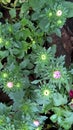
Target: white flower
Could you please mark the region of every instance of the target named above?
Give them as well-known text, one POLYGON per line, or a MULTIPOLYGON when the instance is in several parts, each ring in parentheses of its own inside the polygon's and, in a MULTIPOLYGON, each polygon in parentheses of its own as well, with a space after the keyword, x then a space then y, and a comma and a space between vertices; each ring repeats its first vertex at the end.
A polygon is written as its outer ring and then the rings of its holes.
POLYGON ((13 82, 8 82, 7 85, 8 88, 12 88, 13 86, 13 82))
POLYGON ((34 120, 34 122, 33 122, 36 127, 37 125, 37 128, 40 124, 38 120, 34 120))
POLYGON ((48 96, 50 93, 51 92, 47 89, 45 89, 43 93, 45 95, 43 96, 48 96))
POLYGON ((61 16, 62 14, 62 10, 58 10, 56 13, 57 16, 61 16))

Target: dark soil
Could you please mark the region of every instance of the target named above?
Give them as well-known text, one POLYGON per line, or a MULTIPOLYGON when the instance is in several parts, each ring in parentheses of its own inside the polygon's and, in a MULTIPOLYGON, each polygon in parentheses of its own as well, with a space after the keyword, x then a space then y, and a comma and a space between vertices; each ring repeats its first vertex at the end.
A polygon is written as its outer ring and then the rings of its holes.
POLYGON ((55 35, 56 34, 52 35, 53 40, 52 44, 56 44, 57 48, 56 57, 57 55, 57 57, 61 55, 65 55, 65 61, 66 67, 70 67, 69 66, 73 61, 73 33, 72 32, 66 24, 61 30, 62 35, 61 38, 55 35))

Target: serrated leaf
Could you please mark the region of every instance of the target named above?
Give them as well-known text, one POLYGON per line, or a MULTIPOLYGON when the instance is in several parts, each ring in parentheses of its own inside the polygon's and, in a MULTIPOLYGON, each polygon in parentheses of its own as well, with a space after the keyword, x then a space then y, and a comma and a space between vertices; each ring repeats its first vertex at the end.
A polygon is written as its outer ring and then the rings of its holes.
POLYGON ((13 99, 14 102, 21 102, 21 100, 22 100, 24 95, 24 91, 22 90, 18 91, 17 91, 13 93, 12 91, 9 95, 9 96, 12 100, 13 99))
POLYGON ((66 95, 63 96, 59 93, 55 93, 53 97, 54 103, 55 106, 59 106, 67 103, 67 99, 66 95))
POLYGON ((3 114, 4 114, 10 111, 10 107, 7 107, 5 104, 1 103, 0 104, 0 115, 3 114))
POLYGON ((20 66, 21 68, 25 68, 29 63, 29 59, 26 59, 20 63, 20 66))
POLYGON ((63 5, 68 9, 67 18, 69 18, 73 17, 73 3, 69 1, 68 2, 66 1, 62 3, 64 4, 63 5))

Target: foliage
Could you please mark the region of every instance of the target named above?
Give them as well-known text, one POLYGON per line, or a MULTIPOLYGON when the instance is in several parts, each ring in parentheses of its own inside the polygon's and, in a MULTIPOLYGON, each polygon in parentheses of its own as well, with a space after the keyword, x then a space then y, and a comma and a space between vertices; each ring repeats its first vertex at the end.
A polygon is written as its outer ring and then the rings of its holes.
MULTIPOLYGON (((52 41, 51 34, 55 33, 61 37, 61 29, 65 23, 67 18, 73 17, 73 4, 64 0, 25 0, 21 1, 16 0, 12 3, 11 1, 7 0, 0 0, 1 8, 6 9, 10 16, 5 19, 4 23, 0 23, 0 89, 8 95, 11 100, 12 98, 13 104, 8 104, 0 103, 0 130, 42 130, 44 126, 45 122, 47 118, 46 113, 52 113, 49 116, 50 121, 52 121, 52 125, 57 126, 57 128, 61 130, 61 129, 68 130, 72 127, 73 121, 73 84, 72 86, 73 71, 72 67, 66 68, 65 63, 65 56, 55 57, 56 51, 56 45, 50 46, 48 43, 52 41), (46 42, 49 47, 44 46, 46 42)), ((1 18, 3 18, 3 15, 1 11, 1 18)))

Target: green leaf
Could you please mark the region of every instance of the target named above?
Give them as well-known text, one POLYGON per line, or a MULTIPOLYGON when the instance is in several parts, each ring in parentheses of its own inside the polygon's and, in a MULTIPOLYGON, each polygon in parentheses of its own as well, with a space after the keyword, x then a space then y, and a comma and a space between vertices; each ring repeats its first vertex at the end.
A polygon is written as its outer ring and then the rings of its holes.
POLYGON ((21 102, 23 98, 24 94, 23 90, 19 90, 21 91, 17 91, 13 93, 12 91, 9 95, 9 96, 12 100, 13 99, 14 102, 21 102))
POLYGON ((33 84, 37 84, 41 81, 39 80, 35 80, 31 82, 33 84))
POLYGON ((61 37, 61 30, 57 28, 56 30, 55 28, 55 32, 57 36, 61 37))
POLYGON ((69 11, 67 17, 68 18, 69 18, 73 17, 73 9, 72 9, 70 10, 69 11))
POLYGON ((24 5, 23 3, 20 9, 20 15, 19 13, 20 17, 23 17, 24 14, 27 15, 27 11, 29 10, 29 6, 28 2, 24 2, 24 5))
POLYGON ((57 114, 55 114, 50 117, 51 121, 55 123, 57 120, 57 114))
POLYGON ((52 106, 53 108, 53 102, 49 101, 48 104, 44 105, 42 111, 43 113, 47 114, 48 111, 51 110, 52 106))
POLYGON ((2 59, 8 56, 9 52, 4 50, 5 51, 0 51, 0 58, 2 59))
POLYGON ((53 100, 54 100, 54 104, 55 106, 59 106, 67 103, 67 99, 66 95, 63 96, 59 93, 54 93, 53 100))
POLYGON ((54 44, 51 48, 51 49, 53 56, 55 56, 56 50, 56 45, 54 44))
POLYGON ((30 0, 29 3, 30 6, 36 11, 40 11, 43 6, 45 2, 45 0, 37 0, 33 1, 35 0, 30 0))
POLYGON ((24 68, 29 64, 29 59, 26 59, 20 63, 20 67, 23 69, 24 68))
POLYGON ((64 4, 63 5, 68 9, 67 18, 69 18, 73 17, 73 3, 68 1, 69 2, 66 1, 62 3, 64 4))
POLYGON ((16 16, 16 10, 17 9, 13 8, 9 10, 9 15, 10 13, 11 18, 15 18, 16 16))
POLYGON ((50 24, 47 18, 43 18, 40 20, 39 27, 43 30, 41 31, 48 32, 50 24))
POLYGON ((35 12, 34 14, 33 12, 31 19, 33 20, 37 20, 39 17, 39 12, 35 12))
POLYGON ((9 113, 9 112, 11 108, 12 107, 7 107, 5 104, 1 103, 0 104, 0 115, 2 115, 8 113, 9 113))
POLYGON ((66 119, 65 117, 65 122, 70 123, 68 124, 73 124, 73 112, 67 111, 64 112, 66 119))
POLYGON ((52 37, 47 37, 47 41, 50 43, 52 43, 52 37))

